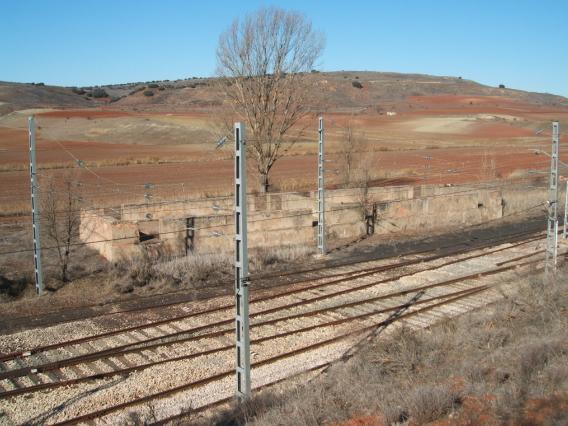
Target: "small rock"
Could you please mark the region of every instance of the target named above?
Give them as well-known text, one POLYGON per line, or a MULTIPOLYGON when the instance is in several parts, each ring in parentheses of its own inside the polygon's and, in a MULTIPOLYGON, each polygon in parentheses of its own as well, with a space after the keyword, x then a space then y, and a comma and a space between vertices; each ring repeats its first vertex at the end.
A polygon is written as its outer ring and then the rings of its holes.
POLYGON ((53 278, 46 281, 45 288, 46 290, 55 292, 56 291, 62 288, 65 284, 64 282, 58 279, 53 278))

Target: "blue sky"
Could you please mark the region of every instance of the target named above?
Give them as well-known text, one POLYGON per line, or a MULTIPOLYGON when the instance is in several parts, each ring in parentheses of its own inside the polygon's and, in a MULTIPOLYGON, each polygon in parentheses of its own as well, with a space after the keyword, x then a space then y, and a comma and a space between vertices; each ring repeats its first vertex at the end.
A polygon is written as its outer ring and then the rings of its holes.
POLYGON ((568 95, 568 1, 526 0, 461 0, 321 1, 193 1, 171 0, 152 1, 136 0, 37 0, 17 1, 1 0, 0 52, 0 80, 67 85, 86 85, 183 78, 193 76, 212 76, 215 71, 215 52, 219 34, 229 26, 232 20, 264 6, 274 5, 304 13, 327 38, 326 48, 321 61, 320 70, 363 70, 407 72, 459 76, 492 85, 504 84, 512 88, 568 95))

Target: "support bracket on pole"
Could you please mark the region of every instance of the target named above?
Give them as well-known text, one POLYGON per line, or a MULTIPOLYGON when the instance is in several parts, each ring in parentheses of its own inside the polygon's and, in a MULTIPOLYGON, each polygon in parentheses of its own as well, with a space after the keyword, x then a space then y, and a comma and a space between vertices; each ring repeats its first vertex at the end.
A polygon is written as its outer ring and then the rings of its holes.
POLYGON ((325 218, 325 191, 324 168, 324 164, 325 160, 324 155, 324 126, 323 117, 319 117, 319 126, 318 133, 319 137, 318 144, 318 182, 317 203, 318 213, 317 246, 320 254, 325 255, 326 253, 325 218))
POLYGON ((40 231, 39 202, 37 192, 38 185, 37 176, 36 153, 35 120, 32 115, 28 120, 29 159, 29 168, 31 191, 32 234, 33 241, 34 263, 34 274, 37 295, 41 295, 44 291, 44 287, 42 269, 40 231))
POLYGON ((552 122, 552 138, 551 163, 549 183, 548 200, 547 238, 546 247, 546 254, 545 269, 547 273, 556 271, 558 244, 558 165, 559 143, 559 122, 552 122))
POLYGON ((235 123, 234 127, 235 149, 235 268, 235 286, 236 308, 235 324, 236 328, 236 376, 237 382, 236 395, 239 401, 243 401, 251 397, 250 339, 249 330, 249 287, 247 233, 247 208, 246 185, 246 152, 245 129, 243 123, 235 123))

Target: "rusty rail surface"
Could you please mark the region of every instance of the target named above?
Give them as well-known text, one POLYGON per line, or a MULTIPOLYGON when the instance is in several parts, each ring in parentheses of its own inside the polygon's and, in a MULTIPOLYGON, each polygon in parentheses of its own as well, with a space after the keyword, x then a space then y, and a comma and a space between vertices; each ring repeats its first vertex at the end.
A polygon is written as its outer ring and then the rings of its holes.
MULTIPOLYGON (((253 363, 252 367, 259 367, 301 354, 367 332, 371 332, 377 328, 387 326, 394 322, 409 318, 431 310, 437 307, 445 305, 487 290, 488 286, 481 286, 482 288, 472 290, 464 294, 457 295, 451 298, 417 310, 412 312, 406 313, 399 316, 395 319, 388 319, 375 324, 342 334, 281 354, 259 361, 253 363)), ((235 370, 230 369, 205 378, 182 385, 163 391, 158 392, 148 395, 123 403, 108 407, 79 416, 75 418, 53 424, 55 426, 70 425, 90 421, 131 406, 141 404, 149 401, 178 393, 182 391, 197 387, 232 376, 235 370)))
MULTIPOLYGON (((150 296, 141 296, 125 301, 116 301, 77 306, 45 312, 46 315, 59 314, 60 318, 50 322, 48 326, 67 323, 84 319, 90 319, 104 316, 117 315, 174 306, 195 301, 194 299, 189 297, 183 300, 169 301, 152 304, 148 306, 136 306, 112 311, 91 313, 82 316, 69 318, 70 313, 78 310, 99 309, 107 306, 142 302, 154 298, 163 298, 174 295, 184 295, 186 291, 173 291, 150 296)), ((356 265, 398 258, 400 254, 386 257, 378 257, 364 260, 350 261, 332 265, 323 265, 308 269, 289 271, 279 271, 268 274, 259 274, 251 277, 251 281, 260 281, 272 278, 280 278, 293 275, 298 275, 325 270, 336 269, 356 265)), ((406 253, 402 256, 413 256, 470 244, 471 242, 480 241, 476 237, 460 243, 443 245, 432 250, 418 250, 406 253)), ((484 242, 489 242, 492 246, 498 241, 509 242, 517 238, 542 232, 533 230, 515 233, 511 233, 497 239, 483 239, 484 242)), ((283 286, 305 282, 319 278, 300 278, 294 281, 286 281, 263 290, 269 290, 283 286)), ((38 315, 29 315, 16 318, 18 321, 24 323, 38 317, 38 315)), ((348 272, 322 276, 320 279, 344 275, 348 272)), ((215 296, 200 300, 206 302, 223 296, 215 296)), ((487 247, 487 243, 476 247, 480 249, 487 247)), ((4 355, 0 353, 0 361, 2 361, 4 355)))
MULTIPOLYGON (((37 366, 32 366, 0 373, 0 379, 10 379, 52 371, 74 365, 95 361, 102 358, 107 358, 190 341, 220 336, 232 332, 233 328, 226 328, 217 331, 168 342, 133 348, 127 346, 135 346, 141 343, 132 344, 74 357, 37 366)), ((293 319, 314 316, 346 308, 357 306, 406 295, 469 280, 500 273, 539 262, 540 260, 531 261, 467 275, 436 283, 428 284, 357 301, 349 302, 334 306, 277 318, 253 324, 253 328, 293 319)), ((225 346, 178 357, 169 358, 145 364, 98 374, 90 375, 80 378, 30 386, 0 393, 0 398, 4 398, 35 391, 60 386, 65 386, 89 380, 94 380, 145 369, 160 364, 193 358, 232 349, 233 345, 225 346)), ((393 307, 358 315, 346 317, 338 320, 310 326, 281 333, 254 340, 253 343, 259 343, 319 328, 329 327, 383 313, 406 306, 404 304, 393 307)), ((399 277, 373 282, 306 300, 258 312, 252 315, 256 316, 287 309, 291 307, 309 304, 323 299, 345 294, 399 279, 399 277)), ((199 331, 209 327, 230 324, 234 320, 230 319, 184 331, 186 333, 199 331)), ((429 298, 415 303, 421 304, 447 297, 449 295, 441 295, 429 298)), ((456 262, 454 260, 427 270, 435 269, 456 262)), ((468 292, 472 289, 467 289, 450 294, 455 295, 468 292)), ((412 272, 401 276, 413 275, 418 272, 412 272)))
MULTIPOLYGON (((309 285, 310 282, 317 281, 328 278, 334 278, 335 275, 282 284, 286 286, 299 283, 308 283, 307 286, 280 292, 274 292, 270 294, 252 299, 251 304, 275 299, 280 297, 320 288, 386 271, 433 261, 450 256, 454 256, 486 248, 496 244, 494 240, 484 245, 473 248, 460 249, 451 253, 438 254, 433 256, 415 259, 343 273, 336 275, 345 277, 327 282, 309 285)), ((169 318, 100 333, 84 337, 41 346, 34 348, 0 355, 0 362, 10 361, 14 359, 68 346, 75 345, 102 338, 153 327, 202 315, 233 309, 233 304, 231 303, 207 309, 176 316, 169 318)), ((535 241, 542 238, 538 236, 524 240, 510 246, 485 253, 451 261, 439 267, 505 250, 535 241)), ((160 339, 170 337, 166 335, 153 339, 160 339)))

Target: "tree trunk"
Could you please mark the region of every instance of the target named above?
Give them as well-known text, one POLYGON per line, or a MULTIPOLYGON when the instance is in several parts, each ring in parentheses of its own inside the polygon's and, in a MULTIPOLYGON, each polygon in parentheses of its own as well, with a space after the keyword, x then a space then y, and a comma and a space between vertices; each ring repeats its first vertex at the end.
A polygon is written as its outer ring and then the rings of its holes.
POLYGON ((61 277, 62 281, 66 283, 69 281, 68 278, 67 273, 68 265, 66 261, 62 264, 62 266, 61 277))
POLYGON ((268 172, 261 172, 260 175, 259 179, 260 181, 260 192, 263 193, 268 193, 269 191, 269 187, 268 172))

